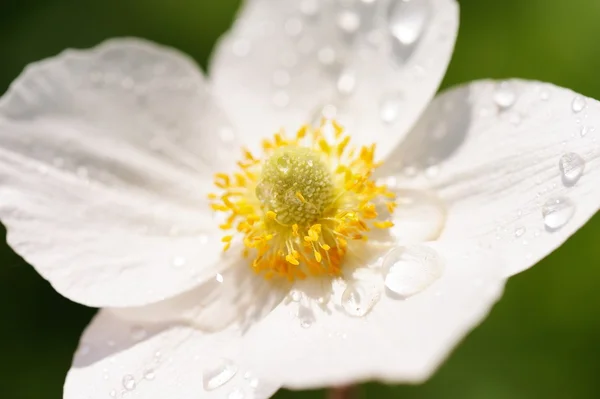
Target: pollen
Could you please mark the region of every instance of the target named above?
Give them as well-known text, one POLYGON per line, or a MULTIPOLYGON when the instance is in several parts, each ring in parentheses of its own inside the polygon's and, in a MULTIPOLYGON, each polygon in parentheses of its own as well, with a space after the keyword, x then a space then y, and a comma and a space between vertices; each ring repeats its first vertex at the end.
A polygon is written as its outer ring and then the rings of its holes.
POLYGON ((245 149, 238 164, 239 171, 230 175, 221 173, 215 175, 216 192, 209 195, 212 210, 225 216, 220 228, 226 232, 222 239, 225 251, 235 248, 234 242, 239 242, 251 268, 266 279, 283 278, 291 281, 314 276, 340 276, 345 258, 350 255, 352 245, 366 240, 373 229, 388 229, 393 226, 391 217, 396 207, 395 196, 386 186, 376 184, 372 174, 379 165, 375 160, 375 145, 360 147, 351 146, 351 137, 338 122, 323 120, 319 127, 303 126, 290 138, 283 130, 263 142, 261 156, 255 155, 245 149))

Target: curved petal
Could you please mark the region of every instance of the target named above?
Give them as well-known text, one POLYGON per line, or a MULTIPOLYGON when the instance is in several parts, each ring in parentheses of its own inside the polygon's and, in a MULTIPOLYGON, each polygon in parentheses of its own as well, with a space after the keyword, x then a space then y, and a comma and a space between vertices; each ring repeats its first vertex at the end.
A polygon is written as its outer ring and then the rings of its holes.
POLYGON ((82 397, 104 399, 130 396, 147 399, 175 397, 184 399, 199 398, 240 398, 244 397, 269 398, 281 385, 256 378, 242 363, 238 362, 240 342, 239 332, 231 330, 214 334, 207 334, 184 324, 172 325, 161 323, 133 323, 124 317, 135 314, 135 309, 115 313, 109 310, 101 310, 85 331, 64 386, 64 399, 70 399, 82 397))
POLYGON ((369 2, 343 2, 308 0, 248 0, 233 28, 221 41, 212 60, 211 76, 215 92, 240 129, 255 138, 260 138, 282 127, 293 129, 318 118, 321 111, 328 116, 338 116, 359 143, 379 142, 383 153, 387 152, 413 124, 437 90, 451 56, 458 27, 458 4, 453 0, 396 0, 369 2))
POLYGON ((295 302, 280 305, 262 322, 249 332, 244 341, 246 362, 259 374, 282 382, 283 386, 298 389, 340 385, 373 379, 394 382, 417 382, 427 378, 463 336, 482 320, 502 291, 503 279, 499 274, 502 260, 468 242, 429 243, 425 251, 430 254, 434 251, 444 270, 439 279, 423 291, 402 300, 386 291, 366 316, 352 317, 334 307, 312 306, 295 302))
POLYGON ((247 259, 239 258, 225 268, 213 278, 186 292, 165 300, 138 308, 125 308, 113 309, 114 313, 125 316, 129 320, 144 323, 160 322, 173 324, 184 323, 207 332, 215 332, 233 326, 245 331, 268 314, 274 307, 278 305, 289 291, 289 287, 286 282, 279 282, 265 279, 252 271, 247 259))
POLYGON ((136 39, 111 40, 91 50, 81 51, 69 50, 55 58, 30 65, 0 101, 0 217, 7 228, 9 244, 63 295, 77 302, 92 306, 133 306, 152 302, 184 291, 213 275, 221 256, 206 198, 210 173, 225 150, 222 142, 213 139, 214 130, 226 123, 212 102, 201 74, 192 61, 175 51, 136 39))
POLYGON ((435 100, 393 158, 405 163, 388 164, 386 173, 396 172, 403 166, 414 172, 425 171, 419 177, 402 181, 407 185, 426 186, 437 192, 448 206, 447 220, 441 239, 477 238, 480 243, 507 258, 505 275, 512 275, 530 267, 558 247, 598 211, 600 204, 600 188, 597 183, 600 177, 600 103, 565 89, 544 83, 511 80, 504 82, 480 81, 448 91, 435 100))

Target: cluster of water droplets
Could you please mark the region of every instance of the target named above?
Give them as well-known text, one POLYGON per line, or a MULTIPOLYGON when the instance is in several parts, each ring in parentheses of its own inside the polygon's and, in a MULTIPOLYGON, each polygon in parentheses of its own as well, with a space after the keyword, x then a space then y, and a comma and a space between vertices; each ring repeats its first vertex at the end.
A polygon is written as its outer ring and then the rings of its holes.
MULTIPOLYGON (((541 203, 541 213, 545 230, 549 232, 555 232, 559 230, 569 222, 575 213, 576 208, 575 203, 564 193, 558 196, 551 196, 541 203)), ((584 158, 576 152, 564 152, 557 161, 557 165, 562 185, 567 189, 574 187, 584 175, 586 163, 584 158)), ((513 108, 519 99, 519 92, 517 86, 514 82, 507 81, 497 84, 493 96, 493 100, 500 112, 508 112, 513 108)), ((576 118, 576 124, 580 125, 577 129, 581 138, 585 138, 595 130, 595 126, 582 125, 581 119, 587 117, 585 111, 588 105, 587 98, 575 94, 570 103, 570 111, 576 118)), ((551 98, 550 87, 538 87, 539 101, 546 102, 551 98)), ((517 227, 514 233, 515 238, 521 238, 525 232, 525 227, 517 227)), ((543 195, 545 191, 537 195, 543 195)), ((564 140, 563 145, 568 143, 564 140)), ((552 185, 553 190, 556 185, 552 185)), ((548 116, 553 115, 549 112, 548 116)), ((521 118, 519 115, 519 123, 521 118)))
MULTIPOLYGON (((369 44, 373 47, 392 54, 399 69, 408 68, 407 63, 424 35, 431 20, 433 12, 431 0, 363 0, 352 2, 326 2, 314 0, 299 0, 296 5, 297 10, 284 20, 277 23, 270 21, 270 28, 262 31, 263 35, 273 34, 279 23, 283 25, 283 33, 292 44, 279 54, 279 65, 274 67, 271 78, 272 93, 271 100, 274 107, 279 109, 290 108, 294 105, 294 79, 302 79, 301 75, 306 74, 306 59, 315 59, 320 69, 320 74, 326 75, 328 81, 333 81, 339 103, 343 101, 354 94, 360 83, 357 70, 350 65, 358 42, 362 45, 369 44)), ((379 112, 382 123, 389 125, 394 123, 401 114, 403 98, 401 93, 383 93, 379 101, 379 112)), ((254 41, 258 41, 263 37, 253 38, 241 34, 231 42, 231 52, 238 58, 245 58, 253 55, 253 51, 261 51, 260 47, 255 47, 254 41)), ((411 65, 410 70, 418 77, 424 77, 425 71, 422 65, 411 65)))

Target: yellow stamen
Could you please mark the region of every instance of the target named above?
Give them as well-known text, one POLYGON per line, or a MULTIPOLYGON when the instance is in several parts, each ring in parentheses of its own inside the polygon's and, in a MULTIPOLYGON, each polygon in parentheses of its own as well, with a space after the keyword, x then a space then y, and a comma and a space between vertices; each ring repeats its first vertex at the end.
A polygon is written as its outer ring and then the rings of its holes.
POLYGON ((267 280, 281 278, 291 281, 312 276, 338 276, 342 273, 343 261, 354 242, 367 240, 371 227, 386 229, 394 224, 377 213, 377 205, 385 206, 390 215, 395 209, 394 195, 384 186, 376 184, 371 177, 380 163, 375 160, 375 145, 357 148, 351 147, 351 139, 342 126, 335 121, 324 120, 319 127, 302 126, 291 139, 282 129, 270 139, 262 140, 263 155, 257 156, 244 149, 242 160, 237 163, 240 169, 231 175, 221 173, 215 174, 214 185, 222 191, 208 195, 213 210, 227 215, 219 227, 234 233, 221 238, 225 251, 231 248, 234 234, 239 234, 243 244, 242 255, 248 258, 250 267, 267 280), (334 138, 325 133, 326 129, 333 128, 334 138))

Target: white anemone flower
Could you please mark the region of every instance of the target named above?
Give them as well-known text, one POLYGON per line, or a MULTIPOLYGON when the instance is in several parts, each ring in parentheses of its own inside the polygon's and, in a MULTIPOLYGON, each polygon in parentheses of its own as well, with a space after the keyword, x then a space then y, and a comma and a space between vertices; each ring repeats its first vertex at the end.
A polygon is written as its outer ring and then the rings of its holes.
POLYGON ((9 244, 64 296, 83 305, 102 308, 85 331, 64 386, 64 398, 267 398, 281 387, 296 389, 343 385, 358 381, 417 382, 426 380, 458 341, 482 320, 501 293, 506 278, 531 266, 559 246, 597 211, 600 203, 599 150, 600 103, 551 84, 518 80, 475 82, 446 91, 432 100, 450 59, 458 26, 458 6, 454 0, 366 1, 341 4, 323 0, 247 0, 232 30, 220 41, 212 61, 209 80, 190 59, 177 51, 137 39, 114 39, 89 50, 68 50, 58 56, 29 66, 0 101, 0 217, 7 227, 9 244))

